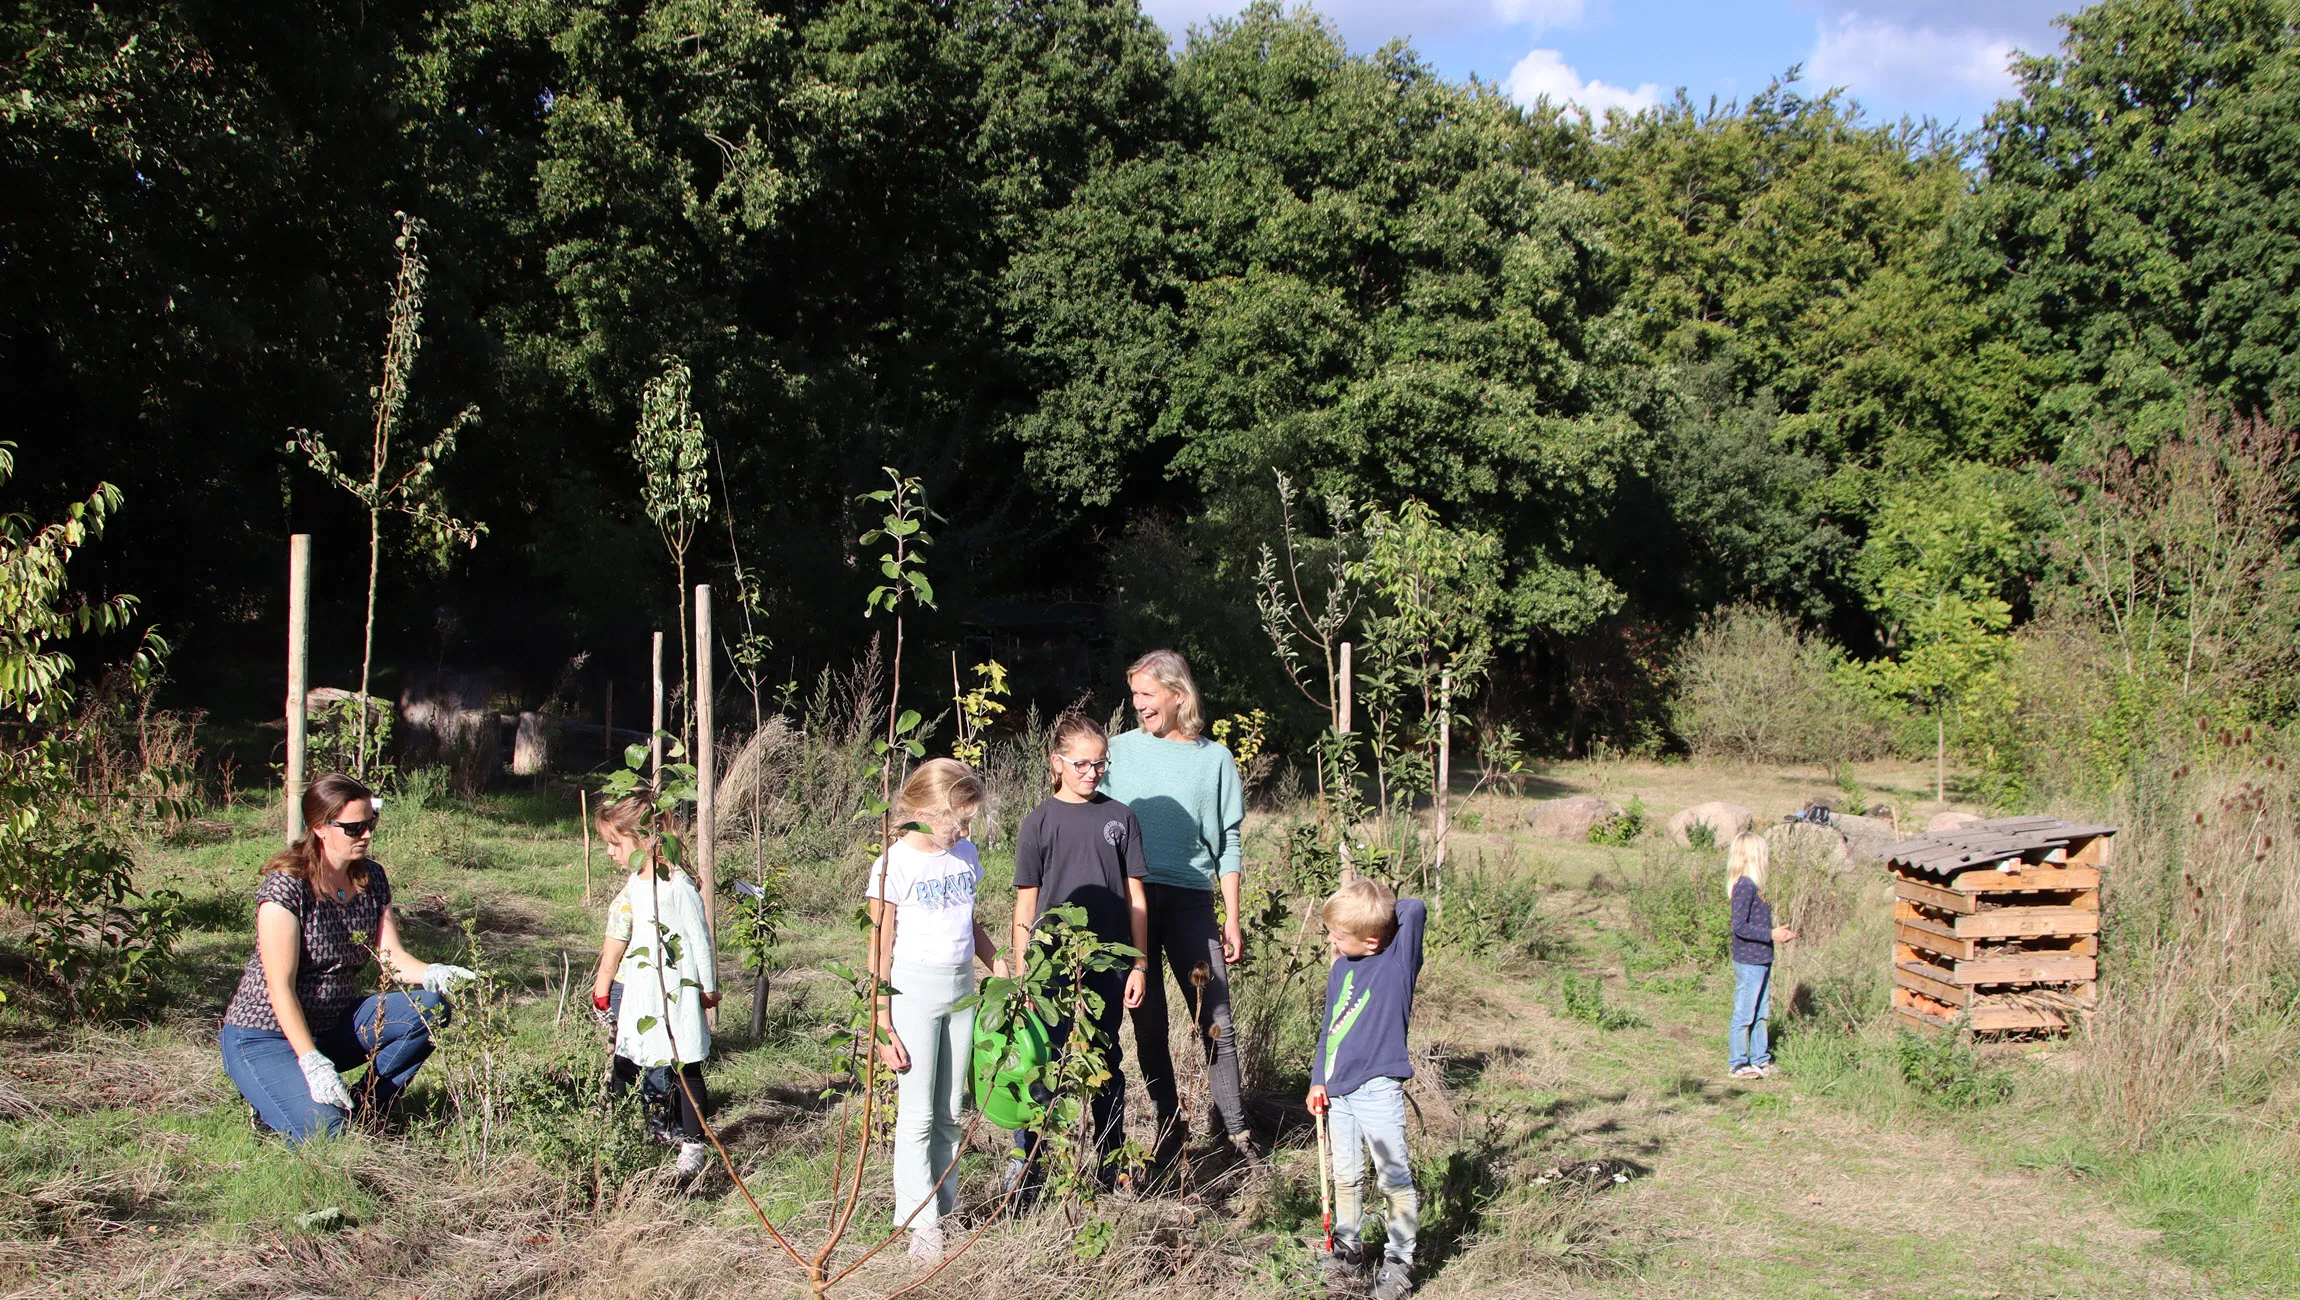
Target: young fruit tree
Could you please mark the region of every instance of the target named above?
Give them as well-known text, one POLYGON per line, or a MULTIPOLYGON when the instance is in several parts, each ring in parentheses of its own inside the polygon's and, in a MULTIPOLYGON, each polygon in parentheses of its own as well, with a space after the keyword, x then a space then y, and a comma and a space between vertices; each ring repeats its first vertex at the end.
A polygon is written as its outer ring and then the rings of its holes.
MULTIPOLYGON (((692 406, 692 374, 684 361, 672 355, 661 374, 649 381, 642 392, 640 418, 631 451, 644 477, 642 501, 646 512, 659 529, 676 571, 674 604, 678 609, 681 647, 691 646, 686 611, 686 558, 697 529, 708 518, 711 506, 707 469, 708 451, 702 419, 692 406)), ((691 745, 694 690, 691 665, 685 652, 681 656, 682 739, 691 745)))
POLYGON ((369 553, 354 774, 363 778, 382 748, 370 725, 373 704, 369 697, 383 516, 394 512, 408 515, 432 554, 443 557, 453 543, 475 548, 487 525, 456 520, 437 505, 435 475, 454 448, 456 436, 479 416, 477 406, 466 406, 405 466, 394 465, 393 446, 407 403, 410 377, 419 351, 427 266, 419 250, 424 223, 401 211, 398 240, 399 265, 393 286, 380 383, 370 391, 374 400, 368 460, 364 473, 354 475, 317 430, 297 428, 287 450, 301 450, 314 471, 353 496, 368 513, 369 553))

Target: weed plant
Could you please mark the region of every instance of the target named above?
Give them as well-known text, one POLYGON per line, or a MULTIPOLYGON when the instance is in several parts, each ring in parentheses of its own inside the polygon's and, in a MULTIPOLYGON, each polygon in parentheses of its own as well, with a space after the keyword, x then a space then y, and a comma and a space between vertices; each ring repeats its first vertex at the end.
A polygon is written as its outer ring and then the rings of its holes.
POLYGON ((1552 962, 1569 952, 1571 945, 1562 923, 1542 908, 1542 892, 1538 880, 1494 872, 1456 869, 1448 879, 1445 909, 1431 929, 1432 945, 1478 957, 1510 957, 1552 962))
POLYGON ((1561 977, 1560 994, 1561 998, 1560 1011, 1565 1017, 1608 1031, 1643 1027, 1646 1022, 1632 1011, 1607 1005, 1601 976, 1583 976, 1568 970, 1561 977))
POLYGON ((1892 1055, 1900 1077, 1916 1095, 1933 1105, 1959 1110, 2001 1101, 2011 1093, 2012 1079, 2010 1071, 1985 1067, 1978 1061, 1962 1021, 1945 1031, 1920 1033, 1904 1028, 1896 1030, 1892 1055))
POLYGON ((1625 807, 1591 825, 1587 835, 1588 842, 1596 845, 1616 847, 1627 847, 1635 843, 1648 828, 1649 818, 1641 799, 1633 796, 1625 807))

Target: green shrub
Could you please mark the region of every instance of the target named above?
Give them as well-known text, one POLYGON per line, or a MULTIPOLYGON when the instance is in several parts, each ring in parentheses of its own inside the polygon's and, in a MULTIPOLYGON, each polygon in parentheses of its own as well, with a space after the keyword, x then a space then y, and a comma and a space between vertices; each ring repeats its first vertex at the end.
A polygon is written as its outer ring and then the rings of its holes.
POLYGON ((1633 796, 1624 808, 1592 825, 1587 835, 1588 842, 1596 845, 1626 847, 1632 844, 1643 834, 1649 823, 1648 814, 1641 800, 1633 796))
POLYGON ((1861 695, 1839 673, 1844 654, 1824 638, 1801 630, 1778 612, 1738 605, 1715 614, 1683 645, 1676 662, 1678 685, 1670 707, 1674 727, 1695 755, 1777 764, 1832 763, 1881 756, 1888 741, 1861 695))
POLYGON ((1477 956, 1509 954, 1545 961, 1560 957, 1570 946, 1560 922, 1541 909, 1539 881, 1486 871, 1454 871, 1444 881, 1444 908, 1431 929, 1435 945, 1477 956))
POLYGON ((1712 862, 1687 855, 1657 853, 1649 856, 1640 875, 1627 888, 1633 946, 1632 967, 1655 971, 1685 962, 1723 962, 1729 950, 1730 916, 1721 867, 1712 862))

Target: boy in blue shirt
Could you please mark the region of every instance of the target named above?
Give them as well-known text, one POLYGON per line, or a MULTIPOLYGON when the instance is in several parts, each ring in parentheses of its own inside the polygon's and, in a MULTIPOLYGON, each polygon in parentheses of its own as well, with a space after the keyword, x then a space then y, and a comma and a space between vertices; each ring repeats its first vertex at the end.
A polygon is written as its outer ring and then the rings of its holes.
POLYGON ((1372 1293, 1376 1300, 1402 1300, 1411 1290, 1410 1274, 1418 1225, 1418 1202, 1407 1157, 1403 1081, 1414 1075, 1406 1050, 1414 990, 1422 960, 1427 911, 1421 899, 1398 899, 1388 885, 1362 878, 1334 894, 1321 912, 1334 958, 1308 1100, 1312 1113, 1328 1113, 1335 1186, 1334 1251, 1323 1263, 1329 1284, 1344 1285, 1362 1265, 1360 1176, 1370 1153, 1388 1208, 1383 1259, 1372 1293))

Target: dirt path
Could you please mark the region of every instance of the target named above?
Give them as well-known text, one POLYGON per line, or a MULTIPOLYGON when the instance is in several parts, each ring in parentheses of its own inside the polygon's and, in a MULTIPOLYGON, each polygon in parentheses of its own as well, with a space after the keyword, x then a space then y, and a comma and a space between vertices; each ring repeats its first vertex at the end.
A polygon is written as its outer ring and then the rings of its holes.
POLYGON ((2066 1177, 1990 1164, 1953 1135, 1915 1125, 1880 1126, 1786 1078, 1754 1086, 1726 1080, 1715 1029, 1694 1023, 1684 1006, 1696 998, 1640 998, 1609 982, 1608 995, 1646 1015, 1652 1026, 1603 1032, 1552 1013, 1543 975, 1438 992, 1428 1040, 1441 1056, 1490 1059, 1475 1087, 1476 1106, 1545 1108, 1555 1120, 1544 1140, 1561 1157, 1619 1162, 1634 1176, 1600 1198, 1631 1265, 1612 1274, 1471 1279, 1478 1269, 1439 1269, 1426 1294, 1686 1298, 1905 1297, 1909 1300, 1999 1297, 2207 1296, 2215 1293, 2202 1278, 2150 1246, 2155 1234, 2135 1228, 2066 1177))

